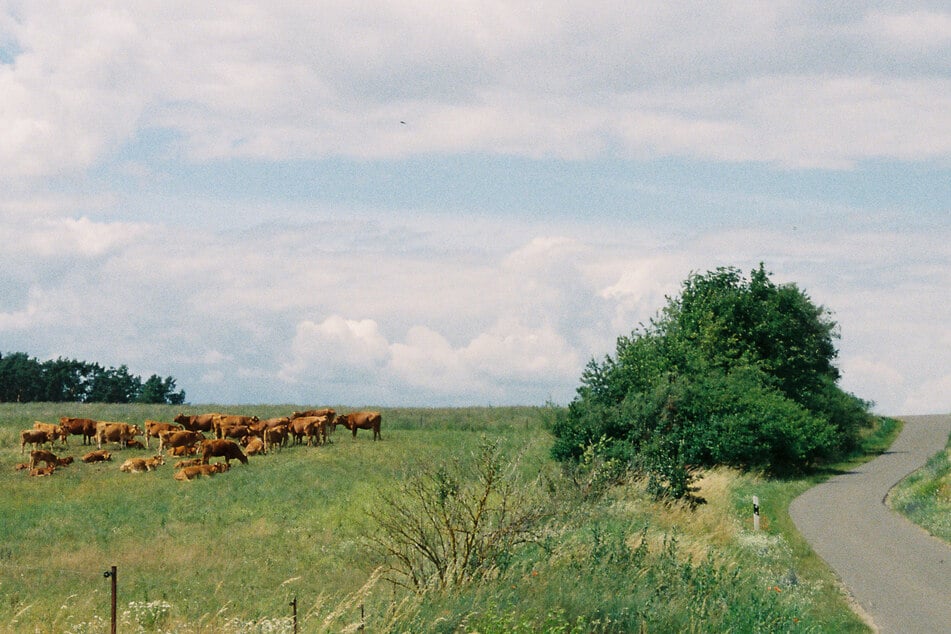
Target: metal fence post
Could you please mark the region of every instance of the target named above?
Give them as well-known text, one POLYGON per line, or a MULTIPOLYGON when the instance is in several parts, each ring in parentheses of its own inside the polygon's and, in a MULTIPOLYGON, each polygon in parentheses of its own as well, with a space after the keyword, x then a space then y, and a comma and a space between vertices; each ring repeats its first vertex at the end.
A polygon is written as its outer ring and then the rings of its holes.
POLYGON ((117 568, 114 564, 110 569, 104 573, 104 577, 111 579, 111 634, 116 634, 117 630, 117 568))

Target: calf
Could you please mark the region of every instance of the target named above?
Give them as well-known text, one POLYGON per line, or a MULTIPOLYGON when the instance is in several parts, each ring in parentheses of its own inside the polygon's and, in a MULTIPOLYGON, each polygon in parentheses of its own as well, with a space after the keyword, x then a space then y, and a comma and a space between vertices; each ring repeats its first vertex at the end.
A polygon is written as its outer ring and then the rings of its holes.
POLYGON ((231 466, 224 462, 212 464, 201 464, 194 466, 185 467, 174 474, 174 479, 181 481, 190 480, 203 476, 210 476, 227 471, 231 466))
POLYGON ((43 450, 32 450, 30 456, 30 461, 29 465, 31 469, 35 468, 39 462, 45 462, 47 466, 56 466, 59 459, 58 459, 56 455, 49 451, 43 450))
POLYGON ((37 467, 30 470, 30 476, 47 476, 52 475, 55 470, 55 465, 50 465, 41 468, 37 467))
POLYGON ((21 440, 21 454, 25 452, 25 446, 28 444, 33 444, 35 449, 44 444, 49 443, 52 448, 53 439, 48 432, 42 430, 30 429, 22 430, 20 434, 21 440))
POLYGON ((106 450, 97 450, 85 454, 82 459, 84 463, 92 463, 104 461, 112 461, 111 453, 106 450))
POLYGON ((160 454, 151 458, 132 458, 125 461, 120 467, 120 471, 134 473, 148 472, 156 469, 160 465, 164 464, 164 457, 160 454))
MULTIPOLYGON (((197 466, 201 464, 201 458, 194 458, 192 459, 178 461, 174 466, 175 469, 180 469, 188 467, 197 466)), ((221 462, 217 464, 222 464, 221 462)))

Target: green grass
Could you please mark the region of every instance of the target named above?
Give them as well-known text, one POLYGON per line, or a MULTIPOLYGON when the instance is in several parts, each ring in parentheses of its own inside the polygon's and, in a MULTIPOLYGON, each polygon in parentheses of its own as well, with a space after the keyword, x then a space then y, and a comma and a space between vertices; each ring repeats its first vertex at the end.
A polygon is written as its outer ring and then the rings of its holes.
POLYGON ((951 543, 951 436, 945 449, 930 458, 925 465, 907 477, 890 492, 887 499, 890 506, 901 513, 933 535, 951 543))
MULTIPOLYGON (((123 458, 148 452, 120 449, 112 463, 71 465, 46 478, 32 478, 12 468, 20 459, 18 431, 38 420, 53 422, 63 415, 140 423, 146 419, 169 420, 178 412, 222 411, 267 417, 285 414, 302 406, 194 407, 0 403, 0 632, 101 632, 108 628, 109 582, 102 573, 114 564, 118 569, 120 631, 169 632, 290 632, 290 601, 297 597, 301 632, 352 631, 359 623, 362 604, 367 631, 444 632, 725 632, 866 632, 864 624, 851 612, 831 573, 797 536, 786 511, 789 502, 817 479, 779 481, 717 469, 700 484, 707 503, 694 509, 651 501, 638 481, 614 489, 601 499, 585 500, 574 492, 549 458, 548 408, 383 409, 382 442, 372 443, 369 432, 360 431, 355 441, 341 428, 327 447, 293 447, 234 466, 227 474, 191 482, 174 481, 170 464, 148 474, 125 474, 117 469, 123 458), (526 482, 543 475, 532 493, 552 506, 553 519, 538 542, 518 550, 480 583, 414 596, 380 579, 374 572, 381 562, 368 546, 368 509, 418 464, 432 464, 475 451, 485 436, 498 439, 506 456, 522 455, 518 466, 526 482), (761 497, 764 530, 754 535, 748 524, 751 494, 761 497)), ((79 456, 88 449, 74 436, 69 449, 57 454, 79 456)))

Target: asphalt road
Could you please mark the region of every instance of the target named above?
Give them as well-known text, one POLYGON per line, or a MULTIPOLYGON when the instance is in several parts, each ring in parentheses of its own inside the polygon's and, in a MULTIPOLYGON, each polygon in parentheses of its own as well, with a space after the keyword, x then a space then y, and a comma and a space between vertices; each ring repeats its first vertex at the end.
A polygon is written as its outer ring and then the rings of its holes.
POLYGON ((951 546, 927 533, 885 506, 884 499, 891 488, 946 445, 951 428, 951 416, 903 416, 904 429, 888 452, 851 472, 839 475, 811 489, 793 501, 789 512, 800 533, 809 541, 816 553, 834 569, 857 602, 871 618, 880 632, 907 634, 951 634, 951 546))

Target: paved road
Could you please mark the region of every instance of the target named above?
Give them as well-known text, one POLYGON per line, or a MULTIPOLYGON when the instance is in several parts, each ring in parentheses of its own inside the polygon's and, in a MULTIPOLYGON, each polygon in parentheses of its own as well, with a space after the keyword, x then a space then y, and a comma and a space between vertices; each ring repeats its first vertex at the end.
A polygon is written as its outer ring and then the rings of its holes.
POLYGON ((819 556, 833 568, 882 633, 919 634, 951 634, 951 546, 931 536, 884 505, 884 498, 893 486, 946 445, 951 428, 951 416, 901 416, 906 425, 889 452, 849 473, 837 476, 811 489, 793 501, 789 511, 794 523, 819 556))

